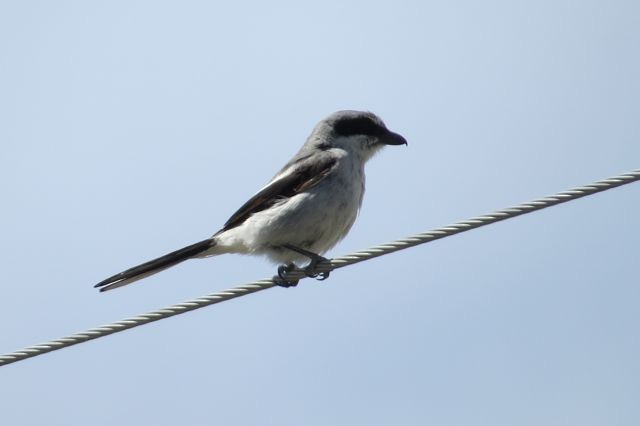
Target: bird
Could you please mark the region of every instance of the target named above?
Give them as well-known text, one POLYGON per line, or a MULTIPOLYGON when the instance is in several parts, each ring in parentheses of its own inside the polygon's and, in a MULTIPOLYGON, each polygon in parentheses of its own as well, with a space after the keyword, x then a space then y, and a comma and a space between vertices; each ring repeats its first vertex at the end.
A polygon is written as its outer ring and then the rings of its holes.
POLYGON ((365 188, 365 163, 386 145, 408 145, 404 137, 388 129, 383 121, 375 114, 367 111, 341 110, 331 114, 316 125, 302 147, 268 183, 239 208, 213 236, 106 278, 94 286, 104 291, 124 286, 193 258, 205 258, 230 253, 262 255, 279 265, 274 281, 284 287, 296 286, 297 282, 285 279, 286 274, 300 264, 310 261, 303 271, 307 276, 325 280, 329 273, 316 273, 315 268, 318 263, 326 260, 322 255, 344 238, 354 223, 362 204, 365 188))

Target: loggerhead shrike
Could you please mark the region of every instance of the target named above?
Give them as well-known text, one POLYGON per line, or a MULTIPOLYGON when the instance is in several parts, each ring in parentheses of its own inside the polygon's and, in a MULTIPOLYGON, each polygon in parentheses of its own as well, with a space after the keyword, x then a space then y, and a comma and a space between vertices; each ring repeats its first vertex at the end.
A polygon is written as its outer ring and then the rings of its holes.
POLYGON ((270 182, 235 212, 219 231, 209 238, 129 269, 108 278, 95 285, 104 291, 123 286, 173 266, 190 258, 202 258, 228 253, 263 255, 281 265, 274 280, 280 285, 287 287, 298 283, 284 281, 283 274, 295 267, 293 262, 311 261, 304 271, 310 277, 326 278, 329 273, 319 274, 314 271, 316 264, 324 259, 321 255, 338 243, 352 227, 363 199, 365 184, 364 164, 385 145, 407 145, 406 141, 402 136, 387 129, 382 120, 373 113, 347 110, 335 112, 317 124, 309 137, 298 153, 272 178, 270 182))

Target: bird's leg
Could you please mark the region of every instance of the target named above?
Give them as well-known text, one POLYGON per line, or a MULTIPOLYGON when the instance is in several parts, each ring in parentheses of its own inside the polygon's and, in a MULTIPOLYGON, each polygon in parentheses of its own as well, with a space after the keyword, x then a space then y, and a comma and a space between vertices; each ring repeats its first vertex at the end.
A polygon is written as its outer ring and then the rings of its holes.
POLYGON ((309 258, 311 262, 303 270, 306 276, 312 278, 316 278, 321 281, 326 279, 330 276, 330 271, 322 272, 316 272, 316 268, 318 264, 324 261, 328 261, 328 259, 315 253, 306 250, 289 244, 283 244, 283 247, 289 249, 309 258))

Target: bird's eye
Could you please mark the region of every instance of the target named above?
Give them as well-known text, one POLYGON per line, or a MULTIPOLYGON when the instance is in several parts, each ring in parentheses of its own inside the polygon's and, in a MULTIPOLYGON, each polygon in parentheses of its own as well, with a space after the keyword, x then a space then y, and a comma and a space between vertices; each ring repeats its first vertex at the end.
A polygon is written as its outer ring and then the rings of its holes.
POLYGON ((337 134, 342 136, 361 135, 379 136, 386 133, 387 131, 385 127, 368 117, 357 117, 353 118, 346 118, 335 122, 334 129, 337 134))

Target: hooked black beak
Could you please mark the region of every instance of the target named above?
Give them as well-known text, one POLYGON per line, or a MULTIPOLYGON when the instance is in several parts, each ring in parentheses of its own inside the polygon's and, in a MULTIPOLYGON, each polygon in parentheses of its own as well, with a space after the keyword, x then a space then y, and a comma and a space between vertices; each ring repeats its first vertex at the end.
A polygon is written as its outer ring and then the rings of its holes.
POLYGON ((380 142, 387 145, 408 145, 406 139, 402 136, 394 132, 390 131, 388 131, 388 133, 380 137, 380 142))

